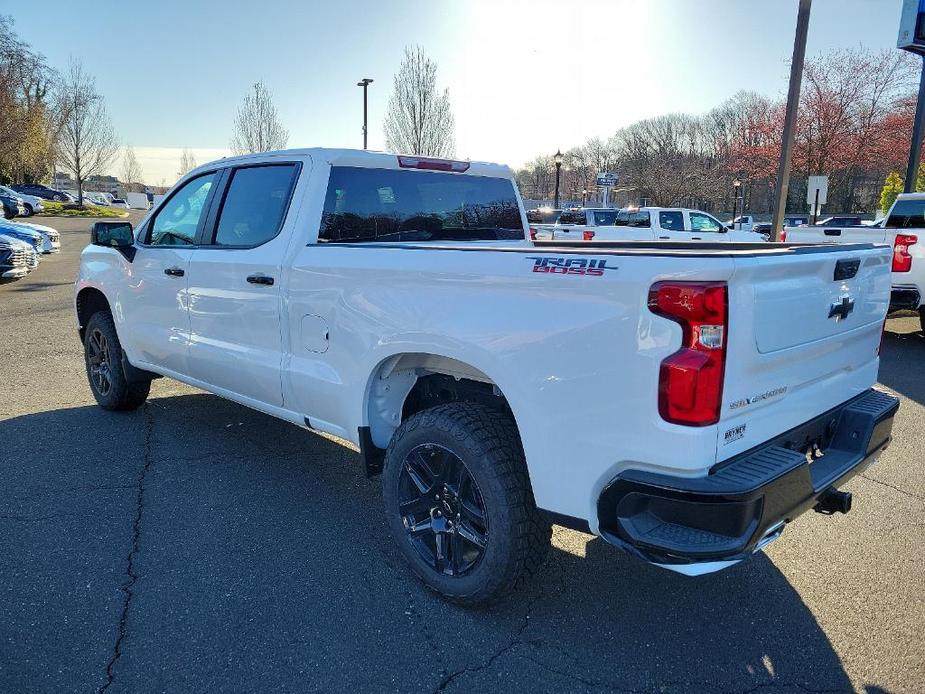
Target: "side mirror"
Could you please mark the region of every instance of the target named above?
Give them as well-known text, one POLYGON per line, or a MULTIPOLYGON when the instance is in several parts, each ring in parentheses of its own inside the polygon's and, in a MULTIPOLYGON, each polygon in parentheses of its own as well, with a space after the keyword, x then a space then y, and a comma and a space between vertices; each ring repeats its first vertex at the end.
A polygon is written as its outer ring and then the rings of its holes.
POLYGON ((114 248, 121 252, 131 263, 135 254, 133 228, 131 224, 126 222, 96 222, 91 229, 91 244, 106 247, 114 248))
POLYGON ((732 230, 732 227, 730 226, 724 226, 720 228, 720 233, 726 233, 732 230))

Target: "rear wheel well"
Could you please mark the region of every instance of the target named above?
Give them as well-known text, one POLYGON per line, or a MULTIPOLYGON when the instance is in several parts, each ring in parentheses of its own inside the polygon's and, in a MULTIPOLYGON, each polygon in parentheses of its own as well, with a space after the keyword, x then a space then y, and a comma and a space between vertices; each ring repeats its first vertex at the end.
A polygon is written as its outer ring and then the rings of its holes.
POLYGON ((384 451, 396 430, 404 420, 425 409, 449 403, 470 402, 486 406, 508 415, 516 423, 505 396, 495 383, 483 372, 458 360, 426 354, 405 354, 392 357, 380 364, 373 375, 367 397, 367 415, 368 427, 361 428, 360 437, 368 468, 378 452, 384 451))
POLYGON ((83 342, 85 328, 91 317, 96 313, 100 311, 112 312, 106 296, 99 290, 91 287, 87 287, 79 292, 76 299, 76 308, 80 337, 83 342))

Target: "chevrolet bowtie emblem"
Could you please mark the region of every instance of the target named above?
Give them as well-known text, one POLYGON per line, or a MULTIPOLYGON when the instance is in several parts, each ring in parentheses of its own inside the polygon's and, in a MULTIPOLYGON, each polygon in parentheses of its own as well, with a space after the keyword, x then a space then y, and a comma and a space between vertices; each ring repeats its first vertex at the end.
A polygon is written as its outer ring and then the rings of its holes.
POLYGON ((847 295, 845 295, 838 301, 831 304, 828 317, 837 319, 836 321, 846 319, 850 313, 854 310, 855 301, 847 295))

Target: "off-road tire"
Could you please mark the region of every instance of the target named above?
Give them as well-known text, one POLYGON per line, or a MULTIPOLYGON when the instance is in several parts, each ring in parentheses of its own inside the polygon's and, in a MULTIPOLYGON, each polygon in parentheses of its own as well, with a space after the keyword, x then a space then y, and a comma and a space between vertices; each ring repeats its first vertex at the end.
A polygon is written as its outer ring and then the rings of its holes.
POLYGON ((104 409, 112 411, 131 411, 141 406, 147 398, 150 390, 150 380, 145 380, 129 382, 126 378, 122 366, 122 350, 111 314, 107 311, 99 311, 90 318, 85 329, 84 338, 85 361, 90 388, 98 404, 104 409), (108 390, 100 385, 93 371, 92 356, 97 346, 92 343, 99 337, 104 337, 107 353, 108 379, 109 385, 108 390))
POLYGON ((383 493, 386 519, 393 538, 412 570, 425 585, 448 600, 468 607, 481 607, 494 602, 522 586, 543 562, 550 544, 551 524, 536 507, 519 434, 510 416, 501 410, 472 403, 461 402, 437 406, 421 411, 408 418, 395 432, 386 452, 383 475, 383 493), (488 540, 479 561, 462 575, 452 576, 441 573, 423 560, 411 542, 400 510, 400 479, 406 458, 412 450, 427 444, 444 447, 462 461, 478 487, 488 522, 488 540))

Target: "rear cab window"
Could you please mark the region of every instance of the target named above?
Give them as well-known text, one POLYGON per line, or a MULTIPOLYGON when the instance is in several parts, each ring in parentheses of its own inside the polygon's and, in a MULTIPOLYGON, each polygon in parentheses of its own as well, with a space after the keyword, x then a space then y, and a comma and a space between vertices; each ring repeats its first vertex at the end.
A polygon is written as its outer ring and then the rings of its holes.
POLYGON ((561 211, 544 209, 535 209, 527 211, 528 222, 538 224, 555 224, 558 220, 561 214, 561 211))
POLYGON ((335 166, 331 168, 319 235, 319 243, 408 242, 439 240, 467 241, 486 240, 524 240, 526 235, 513 181, 506 178, 431 171, 335 166))
POLYGON ((885 225, 888 228, 925 228, 925 200, 897 200, 890 213, 885 225))
POLYGON ((561 226, 564 225, 585 225, 587 222, 585 211, 568 211, 562 213, 559 218, 557 224, 561 226))

